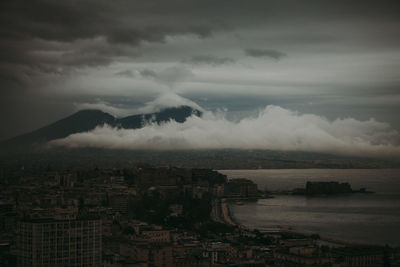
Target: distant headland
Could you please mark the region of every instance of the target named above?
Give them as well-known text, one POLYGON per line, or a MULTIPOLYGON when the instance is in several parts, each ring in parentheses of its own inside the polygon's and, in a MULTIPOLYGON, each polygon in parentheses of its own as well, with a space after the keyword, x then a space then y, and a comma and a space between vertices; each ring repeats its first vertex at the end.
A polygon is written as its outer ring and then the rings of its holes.
POLYGON ((292 194, 299 195, 305 195, 309 196, 318 195, 334 195, 341 194, 364 193, 373 193, 372 191, 368 191, 364 188, 362 188, 358 190, 353 190, 350 184, 345 182, 344 183, 340 183, 335 181, 323 182, 312 182, 308 181, 305 188, 297 188, 292 191, 292 194))

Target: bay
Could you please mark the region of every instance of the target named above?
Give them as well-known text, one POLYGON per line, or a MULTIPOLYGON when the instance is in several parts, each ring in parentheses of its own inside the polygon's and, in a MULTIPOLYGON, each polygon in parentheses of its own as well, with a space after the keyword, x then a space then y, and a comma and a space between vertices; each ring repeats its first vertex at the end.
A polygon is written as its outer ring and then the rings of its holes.
POLYGON ((279 226, 290 227, 296 231, 321 234, 321 236, 361 243, 400 246, 400 169, 284 169, 280 170, 220 170, 220 172, 226 174, 229 179, 236 178, 247 178, 257 183, 259 189, 267 189, 271 191, 290 190, 295 188, 304 187, 307 181, 334 181, 350 183, 353 189, 366 188, 375 194, 359 194, 313 197, 285 195, 278 195, 270 199, 261 199, 256 202, 246 202, 242 205, 231 204, 231 211, 235 219, 240 223, 251 228, 256 228, 261 230, 279 226))

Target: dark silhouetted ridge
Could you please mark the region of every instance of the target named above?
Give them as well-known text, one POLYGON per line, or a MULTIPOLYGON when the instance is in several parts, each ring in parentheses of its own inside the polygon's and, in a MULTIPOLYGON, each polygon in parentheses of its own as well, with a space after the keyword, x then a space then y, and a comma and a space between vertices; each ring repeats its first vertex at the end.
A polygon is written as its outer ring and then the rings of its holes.
POLYGON ((110 114, 97 110, 82 110, 74 114, 49 125, 29 133, 18 136, 3 142, 2 146, 6 148, 20 147, 37 144, 44 143, 55 139, 64 138, 71 134, 89 131, 100 125, 107 124, 113 125, 115 122, 115 118, 110 114))
POLYGON ((109 114, 99 110, 81 110, 74 114, 49 125, 32 132, 18 136, 3 142, 0 145, 1 149, 24 149, 37 144, 42 144, 52 140, 64 138, 72 134, 90 131, 97 127, 106 124, 114 127, 118 127, 128 129, 135 129, 142 128, 146 123, 151 122, 159 123, 173 120, 182 123, 189 117, 193 115, 201 116, 201 112, 188 106, 167 108, 159 112, 146 114, 140 114, 118 119, 109 114))

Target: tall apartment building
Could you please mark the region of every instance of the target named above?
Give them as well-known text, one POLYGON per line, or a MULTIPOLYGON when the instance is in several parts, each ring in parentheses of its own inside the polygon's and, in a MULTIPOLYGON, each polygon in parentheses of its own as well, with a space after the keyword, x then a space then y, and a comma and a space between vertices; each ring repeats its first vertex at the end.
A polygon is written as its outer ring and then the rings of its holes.
POLYGON ((18 228, 17 247, 18 245, 18 266, 48 267, 73 266, 77 267, 80 266, 101 266, 102 261, 101 257, 102 253, 102 227, 101 220, 33 220, 23 221, 19 223, 18 228))

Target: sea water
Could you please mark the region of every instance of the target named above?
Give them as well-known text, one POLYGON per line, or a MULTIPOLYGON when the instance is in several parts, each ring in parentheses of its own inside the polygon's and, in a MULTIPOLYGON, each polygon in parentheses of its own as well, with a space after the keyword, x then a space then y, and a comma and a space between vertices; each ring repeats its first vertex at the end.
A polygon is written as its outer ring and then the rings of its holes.
POLYGON ((234 217, 238 222, 251 228, 256 228, 261 230, 279 226, 290 227, 295 231, 320 234, 321 236, 359 243, 400 246, 400 169, 286 169, 282 170, 220 170, 230 178, 248 178, 255 182, 261 190, 266 189, 270 191, 291 190, 295 188, 305 187, 306 181, 330 181, 347 182, 356 190, 364 187, 369 191, 374 191, 374 194, 356 194, 314 197, 286 195, 278 195, 270 199, 261 199, 256 202, 246 202, 242 205, 231 204, 231 211, 234 217))

